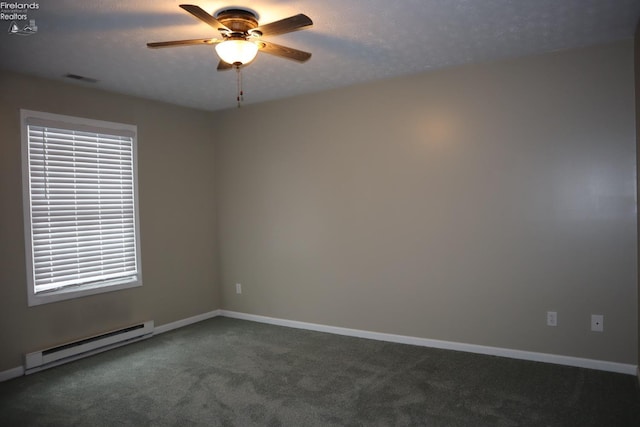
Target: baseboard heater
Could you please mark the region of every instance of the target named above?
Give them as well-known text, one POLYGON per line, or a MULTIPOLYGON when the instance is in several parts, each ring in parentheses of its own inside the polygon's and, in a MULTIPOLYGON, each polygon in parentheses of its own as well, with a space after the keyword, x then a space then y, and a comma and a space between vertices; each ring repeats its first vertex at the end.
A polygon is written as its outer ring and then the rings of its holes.
POLYGON ((154 321, 144 322, 83 339, 71 342, 50 348, 26 354, 25 357, 25 374, 29 374, 66 363, 124 345, 147 338, 153 335, 154 327, 154 321))

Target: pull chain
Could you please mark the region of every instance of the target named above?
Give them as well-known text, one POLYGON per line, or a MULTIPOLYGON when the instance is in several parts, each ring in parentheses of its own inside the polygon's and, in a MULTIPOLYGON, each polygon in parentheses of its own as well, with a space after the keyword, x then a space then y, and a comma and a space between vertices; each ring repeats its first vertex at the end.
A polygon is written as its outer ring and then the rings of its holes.
POLYGON ((242 77, 240 66, 241 65, 236 65, 235 68, 236 68, 237 78, 237 107, 240 108, 243 101, 242 77))

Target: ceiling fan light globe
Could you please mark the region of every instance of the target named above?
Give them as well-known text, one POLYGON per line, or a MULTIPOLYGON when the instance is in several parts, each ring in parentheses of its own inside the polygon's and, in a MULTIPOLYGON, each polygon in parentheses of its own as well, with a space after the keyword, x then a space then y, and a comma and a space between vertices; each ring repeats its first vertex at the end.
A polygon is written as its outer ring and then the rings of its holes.
POLYGON ((256 57, 258 50, 258 46, 254 43, 244 40, 227 40, 220 43, 215 46, 216 51, 221 60, 232 65, 239 63, 243 65, 249 63, 256 57))

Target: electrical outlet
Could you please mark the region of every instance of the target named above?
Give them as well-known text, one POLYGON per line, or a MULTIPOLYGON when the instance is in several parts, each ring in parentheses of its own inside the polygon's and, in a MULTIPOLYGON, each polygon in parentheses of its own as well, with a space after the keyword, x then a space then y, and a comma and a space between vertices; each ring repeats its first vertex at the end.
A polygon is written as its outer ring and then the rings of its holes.
POLYGON ((240 283, 236 283, 235 288, 236 286, 236 293, 238 294, 242 294, 242 287, 240 283))
POLYGON ((557 312, 553 311, 548 311, 547 314, 547 326, 557 326, 557 312))
POLYGON ((591 331, 598 332, 603 332, 603 325, 604 317, 605 316, 601 315, 592 314, 591 317, 591 331))

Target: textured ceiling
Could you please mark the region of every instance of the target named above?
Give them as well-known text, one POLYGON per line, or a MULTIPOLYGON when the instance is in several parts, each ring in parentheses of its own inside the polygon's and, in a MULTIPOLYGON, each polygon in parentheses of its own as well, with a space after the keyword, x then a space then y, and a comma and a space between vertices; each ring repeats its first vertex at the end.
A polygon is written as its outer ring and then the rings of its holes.
MULTIPOLYGON (((314 20, 314 27, 292 33, 264 38, 269 41, 314 53, 312 58, 303 64, 260 53, 254 62, 243 69, 245 105, 355 84, 362 82, 421 72, 465 63, 487 61, 604 43, 632 37, 640 15, 640 0, 297 0, 230 1, 193 0, 209 13, 231 6, 245 6, 257 12, 261 25, 303 12, 314 20)), ((216 72, 218 60, 212 45, 192 46, 152 50, 146 47, 146 42, 199 38, 218 37, 217 32, 178 7, 183 1, 161 0, 44 0, 37 3, 38 9, 21 12, 36 20, 37 32, 27 37, 9 33, 10 20, 0 20, 0 37, 0 68, 70 82, 64 75, 70 73, 97 79, 96 83, 74 82, 78 84, 212 111, 235 107, 236 76, 234 71, 216 72)), ((17 21, 21 27, 29 21, 17 21)), ((4 9, 5 15, 14 11, 4 9)))

